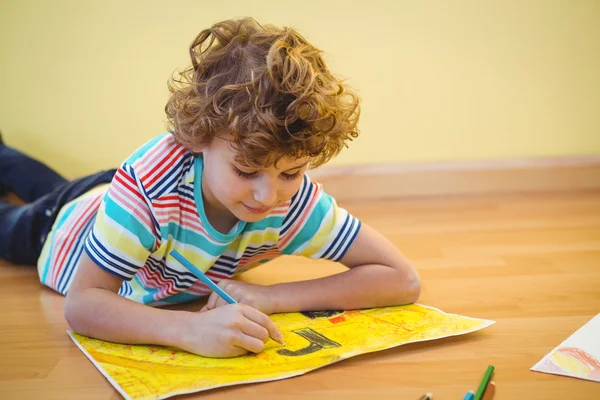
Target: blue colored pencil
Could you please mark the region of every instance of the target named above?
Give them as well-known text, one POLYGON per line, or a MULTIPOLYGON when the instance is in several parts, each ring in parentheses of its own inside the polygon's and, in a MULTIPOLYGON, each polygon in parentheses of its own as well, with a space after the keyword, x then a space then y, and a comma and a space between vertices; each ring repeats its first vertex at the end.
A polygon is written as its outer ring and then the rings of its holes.
POLYGON ((214 291, 229 304, 237 304, 237 301, 234 299, 216 284, 209 278, 199 269, 195 266, 176 250, 172 250, 170 253, 177 261, 183 265, 212 290, 214 291))
MULTIPOLYGON (((228 294, 203 273, 202 271, 195 266, 176 250, 172 250, 170 253, 177 261, 183 265, 199 279, 222 298, 229 304, 238 304, 238 302, 228 294)), ((282 341, 271 338, 271 339, 284 346, 286 345, 282 341)))
POLYGON ((464 400, 473 400, 474 398, 474 393, 472 391, 468 391, 470 392, 467 392, 463 399, 464 400))

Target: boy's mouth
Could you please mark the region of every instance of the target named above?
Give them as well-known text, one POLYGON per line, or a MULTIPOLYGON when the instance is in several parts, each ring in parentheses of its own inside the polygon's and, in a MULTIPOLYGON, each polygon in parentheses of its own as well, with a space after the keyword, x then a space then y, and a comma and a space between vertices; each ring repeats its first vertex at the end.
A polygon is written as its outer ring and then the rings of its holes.
POLYGON ((252 207, 244 203, 242 203, 246 209, 248 209, 250 212, 258 214, 263 214, 268 212, 271 208, 272 207, 252 207))

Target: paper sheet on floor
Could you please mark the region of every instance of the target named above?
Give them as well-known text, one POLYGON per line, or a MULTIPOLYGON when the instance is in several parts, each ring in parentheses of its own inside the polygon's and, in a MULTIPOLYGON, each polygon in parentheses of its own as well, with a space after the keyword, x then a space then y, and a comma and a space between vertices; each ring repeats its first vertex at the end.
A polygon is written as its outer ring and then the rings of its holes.
POLYGON ((540 372, 562 375, 600 382, 600 313, 587 323, 554 349, 535 365, 530 369, 540 372))
POLYGON ((175 349, 157 346, 123 345, 92 339, 70 332, 71 338, 115 388, 127 399, 162 399, 179 394, 190 393, 225 386, 282 379, 296 376, 332 363, 358 355, 382 350, 409 343, 431 340, 473 332, 491 325, 492 321, 445 313, 435 308, 419 305, 393 307, 339 312, 334 311, 278 314, 270 316, 282 332, 286 348, 270 340, 263 352, 230 359, 217 359, 205 358, 175 349))

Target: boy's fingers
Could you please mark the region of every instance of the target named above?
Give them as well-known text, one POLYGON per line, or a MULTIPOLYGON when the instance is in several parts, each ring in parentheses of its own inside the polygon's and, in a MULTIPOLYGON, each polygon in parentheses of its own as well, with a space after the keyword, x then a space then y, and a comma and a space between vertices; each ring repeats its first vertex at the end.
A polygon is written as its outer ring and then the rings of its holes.
POLYGON ((215 292, 212 292, 209 297, 206 305, 207 309, 212 309, 229 304, 215 292))
POLYGON ((230 349, 232 349, 227 355, 226 357, 236 357, 247 354, 248 352, 249 351, 241 347, 235 346, 234 346, 230 349))
POLYGON ((229 285, 231 281, 230 279, 222 279, 217 285, 224 290, 226 290, 229 285))
POLYGON ((249 319, 246 319, 242 328, 243 333, 258 339, 264 343, 268 341, 269 337, 269 333, 266 328, 249 319))
POLYGON ((275 339, 280 340, 282 339, 282 335, 280 331, 274 322, 265 314, 249 306, 243 306, 242 311, 243 315, 247 318, 267 329, 269 336, 275 339))
POLYGON ((233 344, 237 347, 242 348, 254 353, 260 353, 264 348, 264 342, 263 342, 255 337, 250 336, 244 333, 240 332, 236 338, 233 344))
POLYGON ((207 302, 206 307, 209 309, 213 309, 227 304, 216 292, 212 292, 207 302))
POLYGON ((226 301, 219 297, 216 302, 216 303, 215 307, 219 307, 224 306, 228 304, 230 304, 226 302, 226 301))
POLYGON ((210 295, 205 306, 207 310, 213 309, 216 301, 215 295, 217 294, 213 292, 210 295))

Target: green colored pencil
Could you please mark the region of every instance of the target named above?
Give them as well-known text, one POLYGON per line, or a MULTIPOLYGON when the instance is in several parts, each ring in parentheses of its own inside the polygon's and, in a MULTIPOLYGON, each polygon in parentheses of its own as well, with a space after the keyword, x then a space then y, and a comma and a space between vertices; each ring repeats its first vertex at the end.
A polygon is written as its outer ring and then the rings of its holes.
POLYGON ((493 365, 489 365, 483 377, 476 393, 474 397, 474 400, 481 400, 489 383, 491 379, 491 377, 494 371, 494 367, 493 365))

